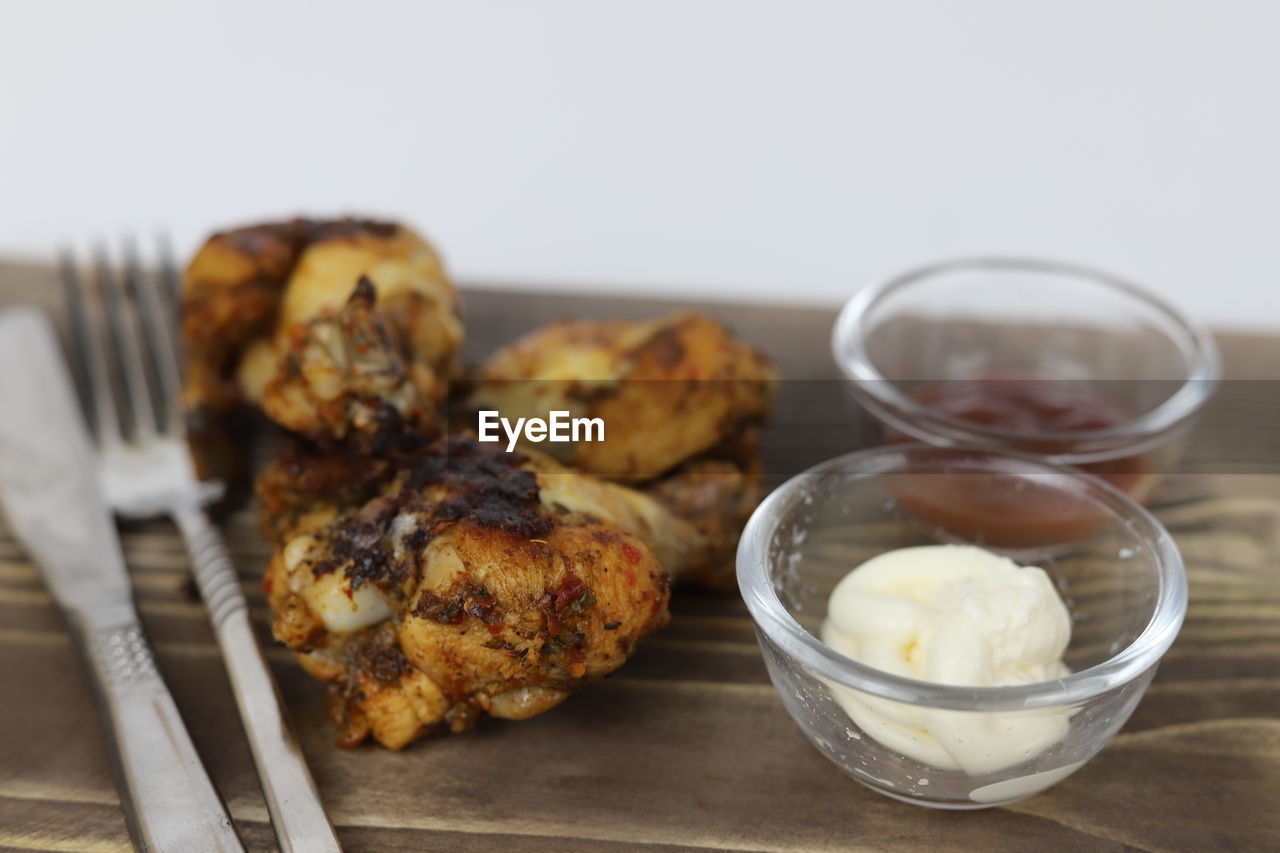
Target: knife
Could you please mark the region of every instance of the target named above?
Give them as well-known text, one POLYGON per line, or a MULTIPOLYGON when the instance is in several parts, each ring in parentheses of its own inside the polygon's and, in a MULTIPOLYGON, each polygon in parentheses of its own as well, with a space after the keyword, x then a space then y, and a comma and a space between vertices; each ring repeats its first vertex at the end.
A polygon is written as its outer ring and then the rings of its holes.
POLYGON ((139 621, 113 519, 99 492, 96 457, 75 399, 72 382, 48 319, 38 309, 22 306, 0 315, 0 502, 10 526, 36 562, 83 650, 114 749, 113 762, 126 819, 135 844, 144 851, 243 851, 233 824, 206 772, 158 670, 139 621))

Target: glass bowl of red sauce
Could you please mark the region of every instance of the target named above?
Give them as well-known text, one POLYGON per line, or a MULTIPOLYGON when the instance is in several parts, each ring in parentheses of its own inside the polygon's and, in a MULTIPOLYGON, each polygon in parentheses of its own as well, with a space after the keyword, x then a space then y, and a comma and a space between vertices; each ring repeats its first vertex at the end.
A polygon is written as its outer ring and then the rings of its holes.
MULTIPOLYGON (((886 442, 921 441, 936 446, 1025 453, 1052 464, 1076 467, 1100 477, 1140 502, 1148 502, 1162 478, 1176 467, 1187 434, 1215 390, 1220 377, 1220 355, 1210 333, 1164 300, 1121 277, 1079 265, 1038 259, 989 257, 952 260, 916 269, 858 292, 843 308, 833 330, 833 356, 862 406, 883 426, 886 442)), ((972 535, 980 523, 985 540, 1017 546, 1046 524, 1061 533, 1076 523, 1022 496, 949 485, 945 477, 909 500, 935 523, 949 522, 963 535, 972 535)))

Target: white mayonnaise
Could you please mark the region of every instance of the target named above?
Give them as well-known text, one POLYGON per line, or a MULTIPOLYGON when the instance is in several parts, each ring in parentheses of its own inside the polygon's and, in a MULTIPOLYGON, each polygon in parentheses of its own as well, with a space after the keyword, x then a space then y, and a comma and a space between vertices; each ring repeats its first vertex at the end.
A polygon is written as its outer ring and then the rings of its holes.
MULTIPOLYGON (((828 646, 873 668, 916 680, 963 686, 1000 686, 1054 680, 1070 673, 1061 659, 1070 638, 1070 614, 1043 569, 1022 566, 1006 558, 975 546, 938 545, 899 549, 878 555, 852 571, 835 586, 820 636, 828 646)), ((942 770, 960 770, 977 776, 1028 761, 1063 738, 1068 730, 1068 713, 1059 709, 993 713, 949 711, 904 705, 832 683, 835 698, 863 731, 886 747, 942 770)))

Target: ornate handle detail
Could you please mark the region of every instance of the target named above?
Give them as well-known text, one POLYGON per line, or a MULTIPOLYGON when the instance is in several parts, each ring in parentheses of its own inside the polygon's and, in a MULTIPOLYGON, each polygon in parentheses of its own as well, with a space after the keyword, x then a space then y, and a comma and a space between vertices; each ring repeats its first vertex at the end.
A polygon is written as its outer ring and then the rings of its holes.
POLYGON ((174 514, 191 556, 196 583, 206 604, 222 653, 276 832, 283 853, 334 853, 341 850, 284 710, 279 694, 250 622, 246 603, 233 565, 220 532, 200 509, 181 509, 174 514))
POLYGON ((134 624, 95 630, 89 645, 95 665, 102 678, 112 684, 119 685, 133 683, 142 683, 159 677, 154 658, 139 627, 134 624))
POLYGON ((176 514, 175 520, 183 535, 192 564, 194 578, 215 631, 220 631, 222 626, 232 614, 247 611, 247 603, 240 586, 239 579, 220 532, 199 509, 176 514))
POLYGON ((70 615, 73 628, 87 655, 113 743, 115 768, 124 800, 123 806, 132 836, 140 850, 162 853, 202 850, 231 852, 243 851, 232 822, 200 760, 168 690, 160 676, 140 625, 129 607, 121 614, 129 621, 100 627, 78 614, 70 615))

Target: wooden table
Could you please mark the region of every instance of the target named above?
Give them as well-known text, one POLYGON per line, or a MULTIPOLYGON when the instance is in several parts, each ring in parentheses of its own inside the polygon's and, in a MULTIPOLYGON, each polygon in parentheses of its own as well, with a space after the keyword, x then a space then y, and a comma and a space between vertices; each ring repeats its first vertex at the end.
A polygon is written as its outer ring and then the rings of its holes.
MULTIPOLYGON (((399 754, 375 748, 339 749, 321 709, 322 691, 278 646, 268 652, 328 808, 348 851, 446 850, 635 851, 682 850, 1280 850, 1280 338, 1223 335, 1229 381, 1198 430, 1181 474, 1169 482, 1154 507, 1186 555, 1192 604, 1184 627, 1145 698, 1119 737, 1083 770, 1046 793, 1000 809, 971 813, 936 812, 891 801, 846 778, 804 741, 768 682, 745 608, 738 598, 676 591, 671 626, 648 639, 620 672, 543 716, 519 724, 489 721, 465 736, 430 738, 399 754)), ((0 848, 47 850, 125 850, 130 847, 90 693, 59 612, 17 543, 0 531, 0 848)), ((274 837, 204 611, 190 590, 182 545, 167 523, 130 525, 122 534, 140 608, 164 672, 204 759, 251 849, 273 849, 274 837)), ((784 475, 866 442, 865 422, 835 386, 827 348, 832 311, 722 305, 707 308, 772 354, 788 379, 766 442, 770 472, 784 475)), ((474 360, 525 329, 559 316, 647 316, 672 307, 667 303, 475 291, 467 292, 468 354, 474 360)), ((263 638, 269 622, 258 579, 269 553, 249 507, 226 519, 225 529, 263 638)), ((57 303, 57 283, 46 266, 0 264, 0 301, 57 303)))

